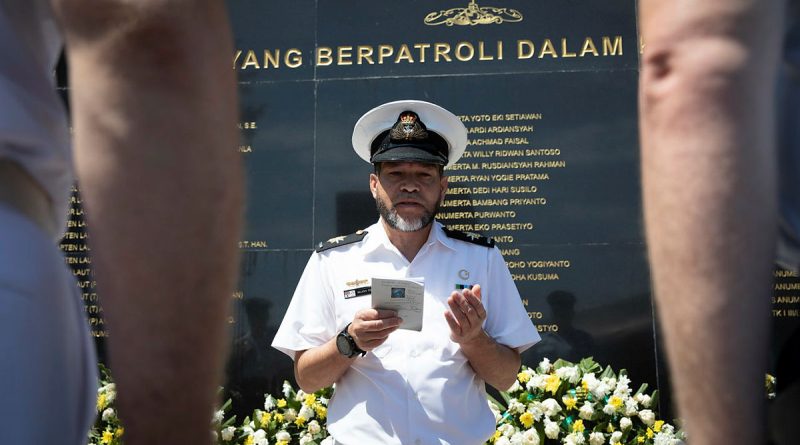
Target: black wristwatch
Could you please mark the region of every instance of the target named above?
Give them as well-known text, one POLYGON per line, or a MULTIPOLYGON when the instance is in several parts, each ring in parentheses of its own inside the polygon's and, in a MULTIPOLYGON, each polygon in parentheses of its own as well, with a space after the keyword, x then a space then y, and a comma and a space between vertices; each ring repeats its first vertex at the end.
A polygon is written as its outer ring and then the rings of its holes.
POLYGON ((349 358, 353 357, 358 354, 364 356, 366 352, 358 347, 354 339, 348 332, 350 324, 349 322, 348 325, 337 335, 336 342, 338 351, 343 355, 349 358))

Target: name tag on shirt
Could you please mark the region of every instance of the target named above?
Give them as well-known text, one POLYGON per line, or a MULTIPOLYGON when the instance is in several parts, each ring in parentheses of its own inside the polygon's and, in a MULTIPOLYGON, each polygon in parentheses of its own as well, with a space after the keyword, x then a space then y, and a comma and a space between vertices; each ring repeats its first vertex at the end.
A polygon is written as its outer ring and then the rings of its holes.
POLYGON ((344 298, 349 299, 362 296, 371 295, 371 286, 366 286, 352 289, 348 289, 344 290, 344 298))

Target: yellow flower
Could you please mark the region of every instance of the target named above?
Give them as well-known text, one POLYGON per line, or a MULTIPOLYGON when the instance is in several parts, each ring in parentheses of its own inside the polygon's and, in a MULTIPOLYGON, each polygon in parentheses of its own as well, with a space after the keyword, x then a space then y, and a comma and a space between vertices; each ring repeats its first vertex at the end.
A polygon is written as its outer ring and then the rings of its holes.
POLYGON ((105 394, 103 393, 104 394, 99 394, 97 398, 97 407, 98 411, 101 411, 105 409, 107 405, 107 399, 105 394))
POLYGON ((569 396, 564 396, 562 399, 567 409, 568 410, 573 409, 575 408, 577 403, 577 399, 569 396))
POLYGON ((289 442, 287 441, 281 440, 276 442, 276 445, 289 445, 289 442))
POLYGON ((282 408, 284 408, 287 404, 286 400, 284 399, 278 399, 276 403, 277 407, 282 408))
POLYGON ((624 404, 623 399, 617 396, 613 396, 610 398, 608 403, 616 409, 618 409, 624 404))
POLYGON ((524 428, 529 428, 533 425, 534 419, 533 415, 529 412, 524 412, 519 418, 520 422, 526 427, 524 428))
POLYGON ((573 432, 582 432, 586 429, 583 423, 583 420, 579 419, 574 422, 573 427, 573 432))
POLYGON ((283 422, 284 420, 284 416, 280 413, 275 413, 274 416, 275 420, 279 423, 283 422))
POLYGON ((581 387, 585 390, 588 391, 588 383, 584 378, 581 383, 581 387))
POLYGON ((645 437, 643 436, 637 436, 637 442, 640 443, 644 443, 645 441, 645 437))
POLYGON ((317 415, 320 419, 325 419, 327 414, 327 410, 326 406, 318 405, 315 407, 315 411, 317 415))
POLYGON ((269 423, 272 417, 270 413, 266 412, 264 412, 261 417, 260 422, 263 425, 265 425, 269 423))
POLYGON ((295 421, 294 423, 298 426, 302 427, 305 424, 306 420, 304 417, 300 416, 298 416, 295 421))
POLYGON ((124 433, 124 428, 120 427, 115 430, 114 435, 117 437, 121 437, 124 433))
POLYGON ((646 432, 647 438, 653 439, 651 438, 653 438, 655 434, 651 428, 647 428, 646 432))
POLYGON ((252 435, 248 435, 248 436, 245 440, 244 445, 253 445, 254 443, 254 436, 252 435))
POLYGON ((660 432, 661 429, 665 422, 666 421, 660 420, 659 420, 655 422, 653 428, 655 432, 660 432))
POLYGON ((114 436, 112 432, 107 430, 103 432, 102 438, 101 440, 103 444, 109 444, 113 440, 114 436))
POLYGON ((316 400, 316 396, 313 394, 307 394, 305 398, 305 405, 311 407, 315 404, 316 400))
POLYGON ((531 376, 527 373, 523 372, 520 372, 517 376, 518 380, 522 383, 526 383, 530 380, 531 376))
POLYGON ((493 443, 498 439, 501 437, 501 432, 498 430, 496 430, 494 434, 489 440, 493 443))
POLYGON ((615 431, 614 426, 610 423, 609 423, 607 428, 607 432, 609 433, 613 433, 615 431))
POLYGON ((555 374, 550 374, 546 380, 546 385, 545 390, 550 391, 553 395, 557 392, 561 382, 560 378, 555 374))

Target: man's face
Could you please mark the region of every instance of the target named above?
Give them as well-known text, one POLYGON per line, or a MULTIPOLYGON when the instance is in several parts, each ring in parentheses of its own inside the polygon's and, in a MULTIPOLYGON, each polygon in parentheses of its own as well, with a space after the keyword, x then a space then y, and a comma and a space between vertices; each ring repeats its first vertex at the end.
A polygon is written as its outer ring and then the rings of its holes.
POLYGON ((403 232, 411 232, 420 230, 429 225, 435 216, 444 198, 447 187, 447 178, 441 175, 437 165, 412 162, 384 162, 381 166, 378 174, 374 173, 370 175, 370 188, 380 214, 390 227, 403 232))

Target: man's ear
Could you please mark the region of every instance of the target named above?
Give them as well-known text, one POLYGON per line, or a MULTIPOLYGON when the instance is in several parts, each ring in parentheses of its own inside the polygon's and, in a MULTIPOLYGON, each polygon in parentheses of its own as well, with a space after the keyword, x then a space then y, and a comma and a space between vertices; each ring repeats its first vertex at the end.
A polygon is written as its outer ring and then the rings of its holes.
POLYGON ((370 181, 370 190, 374 199, 377 197, 377 190, 379 178, 378 177, 375 173, 371 173, 370 176, 369 183, 370 181))

